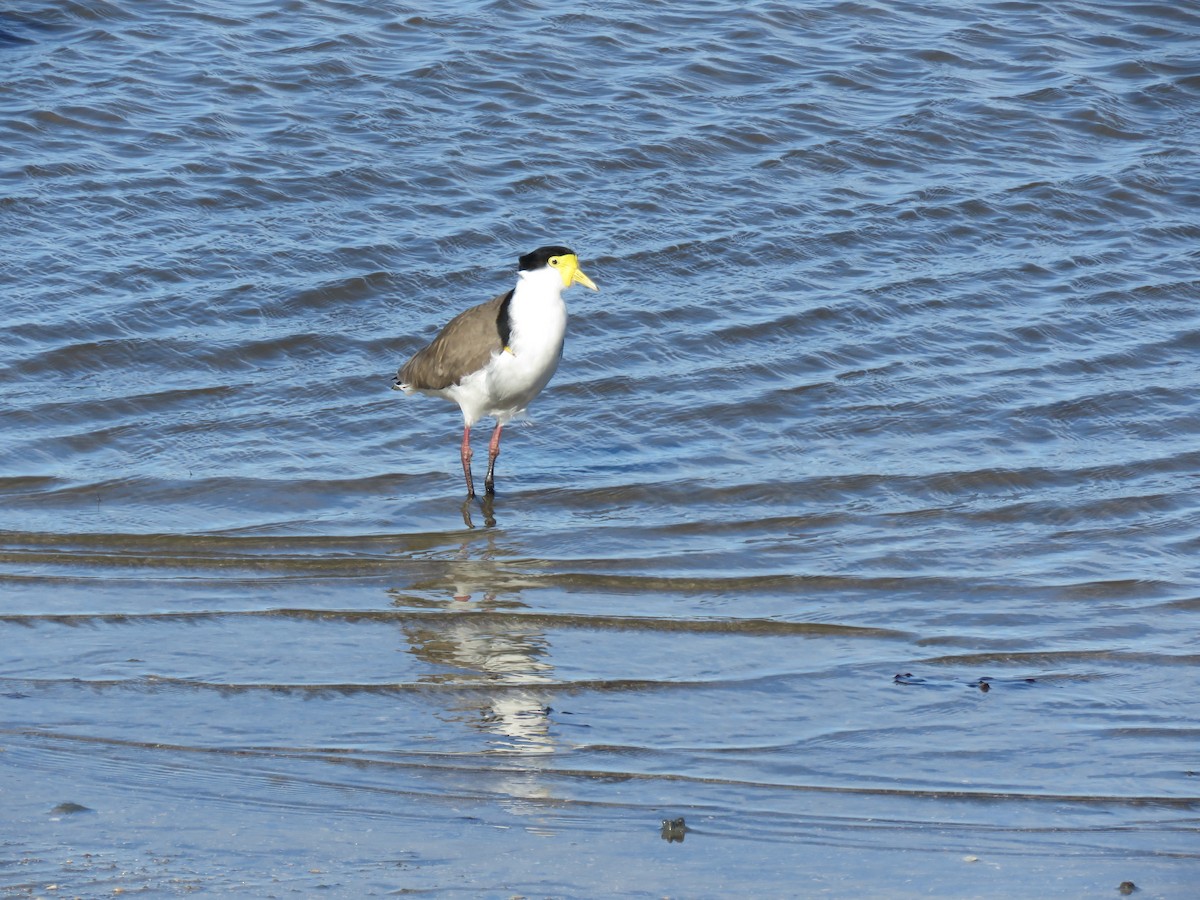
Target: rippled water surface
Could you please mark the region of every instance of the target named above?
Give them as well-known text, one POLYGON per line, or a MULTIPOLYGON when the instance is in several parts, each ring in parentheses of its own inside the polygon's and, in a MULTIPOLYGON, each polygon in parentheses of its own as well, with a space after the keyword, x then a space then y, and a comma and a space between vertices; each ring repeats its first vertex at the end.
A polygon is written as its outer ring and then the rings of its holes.
POLYGON ((0 20, 0 893, 380 896, 1102 896, 1191 897, 1200 880, 1200 445, 1200 6, 1193 2, 579 3, 502 0, 453 4, 16 0, 0 20), (392 373, 454 313, 511 287, 517 256, 547 242, 572 245, 602 292, 572 291, 565 359, 525 426, 507 430, 494 503, 463 504, 455 407, 389 390, 392 373))

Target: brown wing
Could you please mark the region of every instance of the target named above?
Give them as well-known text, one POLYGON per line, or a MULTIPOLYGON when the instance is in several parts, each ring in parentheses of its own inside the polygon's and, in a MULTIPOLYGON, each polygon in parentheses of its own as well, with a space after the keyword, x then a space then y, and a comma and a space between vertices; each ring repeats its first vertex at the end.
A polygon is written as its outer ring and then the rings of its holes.
POLYGON ((505 306, 511 295, 512 291, 462 312, 448 323, 431 343, 419 351, 399 371, 396 382, 420 390, 441 390, 459 382, 464 377, 482 368, 493 353, 503 349, 500 320, 506 316, 505 306))

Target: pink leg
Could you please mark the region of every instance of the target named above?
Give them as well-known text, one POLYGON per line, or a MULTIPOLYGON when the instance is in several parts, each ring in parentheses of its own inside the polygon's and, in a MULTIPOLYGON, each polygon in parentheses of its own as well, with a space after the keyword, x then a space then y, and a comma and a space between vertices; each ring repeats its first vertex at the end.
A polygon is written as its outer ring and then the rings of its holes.
POLYGON ((500 438, 502 425, 498 422, 492 434, 489 446, 489 457, 488 468, 485 480, 485 492, 490 495, 495 493, 494 486, 494 465, 499 453, 500 438))
POLYGON ((472 451, 470 445, 470 426, 465 424, 461 448, 461 459, 467 487, 468 498, 475 496, 471 467, 472 451))

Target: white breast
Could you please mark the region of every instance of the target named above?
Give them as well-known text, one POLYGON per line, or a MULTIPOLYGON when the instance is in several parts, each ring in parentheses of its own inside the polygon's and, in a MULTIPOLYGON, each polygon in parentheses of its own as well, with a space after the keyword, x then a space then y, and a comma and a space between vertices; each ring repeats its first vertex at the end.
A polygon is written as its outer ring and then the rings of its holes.
POLYGON ((505 422, 523 413, 526 407, 547 384, 556 370, 561 356, 568 313, 562 298, 561 278, 556 270, 544 269, 531 273, 524 273, 516 286, 509 308, 511 330, 507 349, 494 358, 486 371, 487 414, 505 422))

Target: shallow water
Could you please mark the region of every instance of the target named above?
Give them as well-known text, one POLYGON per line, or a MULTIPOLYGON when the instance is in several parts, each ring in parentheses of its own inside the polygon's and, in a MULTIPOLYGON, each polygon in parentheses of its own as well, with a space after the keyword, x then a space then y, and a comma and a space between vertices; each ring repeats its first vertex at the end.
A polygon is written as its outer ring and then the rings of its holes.
POLYGON ((407 891, 490 896, 1106 896, 1130 880, 1143 898, 1191 896, 1200 873, 1198 466, 1200 7, 1190 3, 700 3, 687 6, 478 2, 455 7, 324 2, 193 4, 19 2, 0 14, 0 498, 0 892, 110 893, 371 896, 407 891), (524 427, 507 428, 494 503, 463 506, 456 408, 388 390, 393 371, 455 312, 509 288, 518 255, 546 242, 572 245, 602 292, 572 291, 565 360, 524 427))

